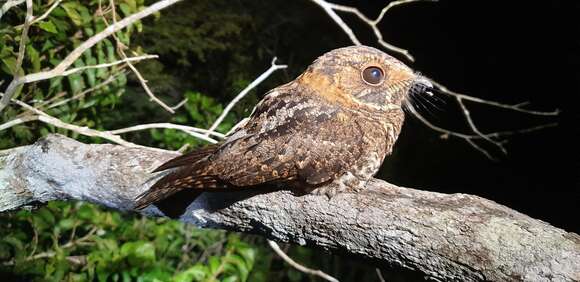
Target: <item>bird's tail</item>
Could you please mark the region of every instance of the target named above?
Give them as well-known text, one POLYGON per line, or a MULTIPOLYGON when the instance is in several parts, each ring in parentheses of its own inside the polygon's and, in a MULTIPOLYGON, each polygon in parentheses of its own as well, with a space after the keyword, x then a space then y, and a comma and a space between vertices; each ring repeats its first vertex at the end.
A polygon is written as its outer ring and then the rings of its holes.
POLYGON ((163 164, 153 171, 157 172, 169 169, 175 169, 175 171, 169 173, 160 179, 146 191, 136 198, 136 202, 133 208, 137 210, 143 209, 151 204, 155 204, 166 199, 182 190, 192 188, 196 189, 203 188, 212 188, 220 186, 220 181, 215 175, 209 175, 211 164, 207 157, 216 151, 217 146, 210 146, 175 158, 163 164))

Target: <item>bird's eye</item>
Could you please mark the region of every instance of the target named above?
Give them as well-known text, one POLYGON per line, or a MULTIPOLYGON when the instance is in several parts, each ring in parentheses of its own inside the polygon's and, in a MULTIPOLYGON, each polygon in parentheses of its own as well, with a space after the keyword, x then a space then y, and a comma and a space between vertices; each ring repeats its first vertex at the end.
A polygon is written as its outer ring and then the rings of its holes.
POLYGON ((365 68, 362 73, 362 77, 365 82, 372 85, 377 85, 381 83, 383 81, 384 77, 384 73, 382 69, 378 67, 374 66, 370 66, 370 67, 365 68))

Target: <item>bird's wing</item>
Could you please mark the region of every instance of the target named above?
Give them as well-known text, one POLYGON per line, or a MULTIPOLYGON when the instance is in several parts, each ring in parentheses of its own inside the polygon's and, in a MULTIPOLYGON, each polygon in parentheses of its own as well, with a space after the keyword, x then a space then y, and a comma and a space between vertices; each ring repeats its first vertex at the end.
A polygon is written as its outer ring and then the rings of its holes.
POLYGON ((311 185, 318 185, 330 181, 343 174, 354 165, 361 156, 365 146, 363 132, 356 121, 345 119, 345 114, 340 108, 328 105, 304 96, 287 93, 276 93, 265 98, 256 108, 249 121, 235 132, 217 148, 192 153, 175 159, 161 166, 158 170, 172 168, 176 169, 160 179, 147 191, 138 198, 135 208, 140 209, 166 198, 184 189, 215 190, 257 186, 270 183, 283 183, 293 181, 299 181, 311 185))
POLYGON ((308 97, 278 93, 276 99, 265 99, 266 107, 258 107, 250 121, 241 130, 245 130, 245 137, 223 145, 212 157, 212 165, 216 166, 220 179, 233 186, 242 187, 259 185, 267 183, 299 180, 310 185, 318 185, 334 179, 353 167, 362 154, 364 147, 363 132, 356 121, 349 119, 349 115, 339 108, 308 97))

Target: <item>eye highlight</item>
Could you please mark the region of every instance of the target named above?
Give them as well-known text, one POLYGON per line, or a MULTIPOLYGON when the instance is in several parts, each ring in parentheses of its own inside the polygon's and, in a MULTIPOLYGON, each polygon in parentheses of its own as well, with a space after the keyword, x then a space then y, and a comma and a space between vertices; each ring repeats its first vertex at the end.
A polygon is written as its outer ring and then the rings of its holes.
POLYGON ((381 83, 384 79, 384 73, 382 69, 376 66, 369 66, 362 71, 362 79, 367 83, 373 85, 377 85, 381 83))

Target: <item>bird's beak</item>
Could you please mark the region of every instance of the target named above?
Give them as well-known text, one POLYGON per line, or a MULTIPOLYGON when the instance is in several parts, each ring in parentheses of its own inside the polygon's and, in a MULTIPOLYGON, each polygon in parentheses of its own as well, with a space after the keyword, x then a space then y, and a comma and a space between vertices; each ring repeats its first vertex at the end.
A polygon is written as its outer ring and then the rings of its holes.
POLYGON ((410 89, 410 94, 420 94, 424 93, 430 95, 428 96, 432 96, 434 95, 432 91, 434 87, 431 81, 427 78, 419 75, 413 82, 413 83, 410 89))

